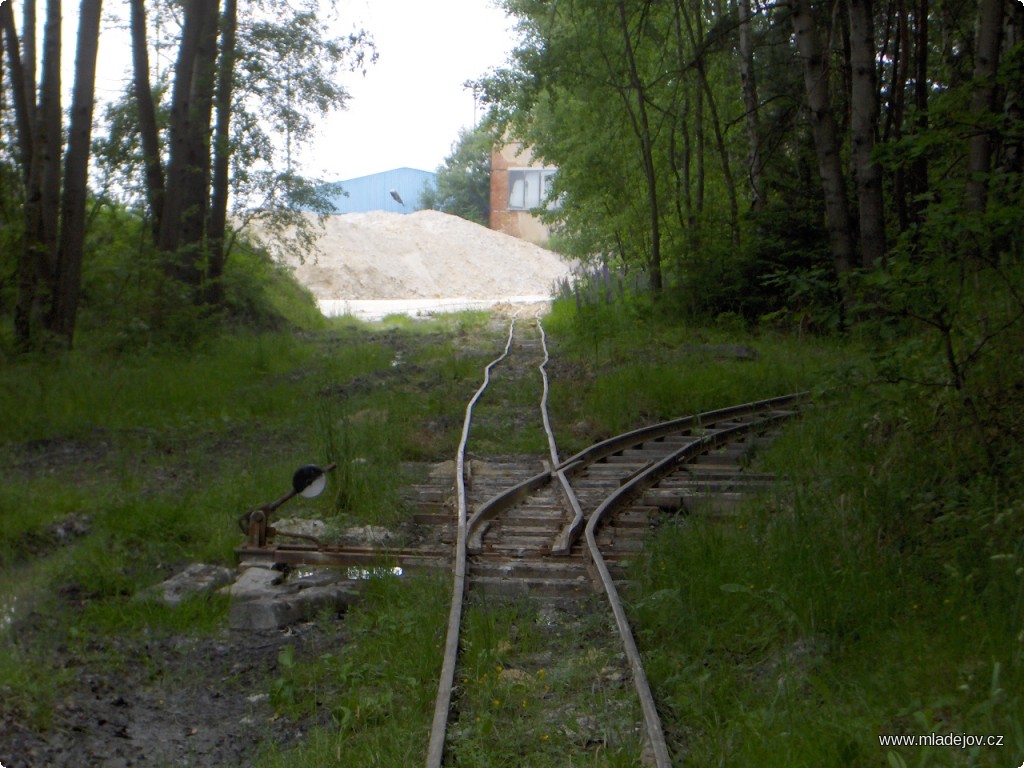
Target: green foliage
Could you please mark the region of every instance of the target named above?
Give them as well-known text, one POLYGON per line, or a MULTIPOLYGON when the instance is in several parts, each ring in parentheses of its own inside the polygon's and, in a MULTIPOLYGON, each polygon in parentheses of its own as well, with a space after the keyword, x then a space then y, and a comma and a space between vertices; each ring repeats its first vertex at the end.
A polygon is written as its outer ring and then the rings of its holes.
MULTIPOLYGON (((936 418, 955 431, 957 443, 995 468, 1014 466, 1024 428, 1021 416, 1024 364, 1017 353, 1024 338, 1024 215, 1020 193, 993 195, 984 211, 965 211, 962 206, 963 184, 951 179, 938 198, 928 201, 919 223, 911 227, 896 241, 886 267, 864 277, 862 291, 879 319, 865 324, 865 331, 877 335, 880 375, 890 382, 900 382, 907 398, 928 398, 936 404, 936 418)), ((1000 188, 1002 174, 994 174, 992 189, 1000 188)))
MULTIPOLYGON (((716 128, 743 120, 740 100, 722 96, 738 84, 728 32, 734 23, 726 18, 704 19, 702 9, 689 3, 621 4, 601 0, 555 7, 532 0, 509 0, 504 7, 518 18, 522 43, 514 53, 511 65, 483 79, 481 85, 497 133, 527 143, 538 158, 559 169, 553 188, 560 207, 547 213, 559 250, 585 261, 598 261, 652 273, 664 268, 668 282, 676 281, 688 297, 697 296, 709 281, 690 289, 689 280, 713 263, 729 263, 734 256, 731 176, 711 150, 716 128), (716 90, 714 113, 705 102, 704 79, 716 90), (656 265, 655 223, 661 263, 656 265), (698 146, 707 148, 707 156, 697 157, 698 146)), ((722 150, 740 155, 739 141, 723 138, 722 150)))
POLYGON ((309 713, 310 706, 330 713, 330 726, 314 728, 297 748, 286 752, 270 751, 255 763, 262 768, 300 764, 312 768, 348 763, 366 765, 411 765, 422 759, 430 727, 447 610, 447 580, 423 574, 403 577, 385 576, 371 579, 364 588, 361 600, 347 613, 344 643, 339 636, 338 651, 300 663, 288 647, 279 654, 277 675, 270 683, 271 698, 280 711, 293 717, 309 713))
MULTIPOLYGON (((233 89, 224 106, 217 101, 217 129, 209 128, 199 146, 189 149, 194 158, 172 160, 168 98, 174 98, 167 69, 152 89, 162 156, 149 159, 163 163, 162 176, 170 162, 182 162, 206 180, 189 204, 205 211, 178 250, 161 241, 161 253, 153 253, 146 240, 155 239, 151 220, 142 222, 131 250, 146 284, 137 286, 147 294, 145 305, 154 317, 139 317, 132 325, 141 332, 168 330, 178 343, 199 335, 209 315, 241 310, 245 321, 273 322, 249 295, 225 297, 225 290, 238 289, 241 283, 221 274, 239 235, 258 220, 261 235, 302 258, 313 253, 319 222, 312 214, 325 214, 333 210, 320 181, 297 172, 297 158, 313 138, 320 117, 345 105, 349 95, 340 83, 342 70, 364 70, 377 59, 373 42, 363 29, 338 38, 330 34, 327 17, 315 3, 294 3, 267 0, 240 5, 234 50, 221 50, 209 67, 218 69, 218 89, 226 83, 233 89), (215 161, 223 156, 230 190, 221 188, 215 161), (228 232, 223 232, 225 215, 229 219, 228 232), (221 136, 222 126, 231 136, 221 136)), ((129 86, 121 100, 106 108, 107 134, 93 142, 104 199, 112 196, 128 215, 155 217, 156 183, 144 163, 134 88, 129 86)), ((157 48, 172 49, 180 44, 180 26, 159 23, 160 14, 178 15, 172 4, 158 3, 152 36, 157 48)), ((206 99, 214 99, 212 73, 199 87, 206 99)), ((178 176, 171 172, 164 193, 169 196, 178 176)))
MULTIPOLYGON (((675 312, 690 319, 730 312, 777 329, 828 333, 847 329, 858 284, 839 280, 830 247, 801 70, 794 57, 790 9, 786 6, 756 8, 749 31, 755 47, 757 123, 746 135, 736 127, 744 121, 735 49, 738 25, 730 13, 688 1, 631 4, 597 0, 555 6, 533 0, 506 0, 504 7, 517 18, 521 40, 509 64, 479 82, 497 134, 529 144, 537 157, 559 169, 555 184, 561 207, 547 214, 558 249, 582 261, 655 274, 663 268, 666 298, 675 312), (767 202, 752 199, 741 180, 756 173, 767 202), (757 142, 759 168, 750 168, 750 142, 757 142), (735 199, 741 212, 738 232, 731 211, 735 199), (661 242, 661 264, 655 263, 657 242, 661 242)), ((890 16, 875 31, 882 100, 874 155, 885 171, 883 198, 893 259, 878 266, 885 280, 907 281, 903 258, 910 258, 913 271, 942 264, 926 282, 955 295, 974 258, 988 259, 988 272, 971 279, 980 284, 1013 284, 1016 277, 992 273, 1006 253, 1019 252, 1021 198, 1020 121, 1016 111, 1024 51, 1015 35, 1008 35, 999 55, 992 106, 981 108, 977 90, 989 84, 972 80, 978 6, 967 3, 952 15, 932 14, 897 30, 890 16), (969 180, 966 147, 984 137, 992 153, 989 169, 969 180), (940 31, 949 55, 912 50, 926 39, 920 26, 940 31), (984 212, 976 214, 963 205, 969 181, 984 190, 984 212), (909 61, 927 65, 925 90, 909 61)), ((847 51, 833 46, 824 65, 830 74, 834 112, 840 125, 839 151, 845 164, 851 150, 846 120, 851 108, 847 51)), ((917 311, 903 304, 876 285, 868 290, 868 301, 889 302, 896 312, 917 311)), ((821 30, 838 22, 817 5, 811 14, 821 30)), ((972 344, 955 351, 957 368, 970 361, 972 344)), ((1007 18, 1008 27, 1019 30, 1020 14, 1007 18)))
POLYGON ((764 461, 786 481, 776 492, 749 503, 734 524, 695 514, 661 530, 650 542, 652 557, 636 569, 641 588, 634 596, 631 613, 657 694, 670 712, 668 727, 686 724, 685 750, 692 765, 718 765, 720 761, 775 766, 825 764, 1000 765, 1023 748, 1020 694, 1024 663, 1020 650, 1020 609, 1024 602, 1024 510, 1018 502, 1019 479, 1008 482, 963 454, 946 429, 933 423, 928 401, 893 399, 899 388, 879 387, 828 399, 828 407, 806 413, 773 447, 764 461), (878 735, 933 733, 1003 734, 1006 747, 959 751, 941 747, 886 751, 878 745, 878 735))
MULTIPOLYGON (((771 334, 756 335, 746 331, 741 318, 723 316, 721 327, 696 328, 680 323, 672 307, 667 310, 641 296, 610 304, 585 305, 578 311, 570 300, 559 299, 545 324, 551 336, 555 359, 570 360, 587 371, 583 381, 562 382, 556 375, 551 383, 552 410, 562 424, 586 426, 590 435, 609 436, 636 426, 742 402, 819 387, 820 376, 843 355, 833 341, 814 339, 797 345, 771 334), (627 402, 621 399, 622 391, 631 392, 627 402)), ((559 435, 560 446, 575 439, 572 429, 569 435, 559 435)))
MULTIPOLYGON (((289 271, 272 260, 265 250, 244 239, 237 240, 222 279, 224 299, 220 306, 199 306, 186 286, 167 279, 162 259, 147 236, 148 222, 109 200, 96 200, 86 241, 78 326, 77 344, 102 349, 114 354, 164 347, 189 349, 215 337, 228 327, 275 331, 298 327, 319 328, 326 324, 309 291, 299 285, 289 271)), ((0 305, 9 321, 14 296, 0 305)))
POLYGON ((462 129, 451 153, 437 170, 436 187, 426 187, 420 201, 424 207, 455 215, 485 226, 489 225, 491 172, 490 163, 495 137, 486 129, 462 129))
POLYGON ((350 96, 342 84, 342 71, 364 71, 378 59, 375 45, 364 29, 339 37, 331 36, 326 14, 310 2, 297 5, 275 1, 246 6, 240 19, 235 70, 235 92, 240 95, 232 115, 231 177, 233 217, 243 228, 258 220, 263 236, 270 236, 281 248, 310 257, 318 232, 309 212, 323 215, 333 211, 321 180, 299 173, 297 160, 316 134, 320 119, 331 111, 343 108, 350 96))

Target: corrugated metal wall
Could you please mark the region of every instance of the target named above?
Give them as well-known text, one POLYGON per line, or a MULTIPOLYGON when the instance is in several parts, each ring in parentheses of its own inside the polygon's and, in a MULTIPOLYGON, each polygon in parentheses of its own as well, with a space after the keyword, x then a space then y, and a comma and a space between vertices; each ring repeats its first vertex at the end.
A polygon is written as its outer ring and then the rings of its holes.
POLYGON ((331 199, 339 213, 349 213, 375 211, 379 210, 400 213, 409 213, 422 209, 421 198, 425 184, 435 185, 436 173, 409 168, 399 168, 379 173, 342 181, 329 185, 333 189, 341 188, 348 196, 339 193, 333 194, 331 199), (396 190, 404 205, 394 200, 390 190, 396 190))

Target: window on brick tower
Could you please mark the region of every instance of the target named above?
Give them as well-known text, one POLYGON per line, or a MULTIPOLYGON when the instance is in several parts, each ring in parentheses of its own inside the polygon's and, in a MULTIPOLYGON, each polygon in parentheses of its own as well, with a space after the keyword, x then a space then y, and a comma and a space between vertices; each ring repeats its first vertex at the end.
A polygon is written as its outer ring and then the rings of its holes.
MULTIPOLYGON (((546 196, 549 191, 552 178, 557 171, 554 169, 509 169, 509 210, 531 210, 541 207, 546 196)), ((548 202, 547 207, 551 209, 558 207, 556 202, 548 202)))

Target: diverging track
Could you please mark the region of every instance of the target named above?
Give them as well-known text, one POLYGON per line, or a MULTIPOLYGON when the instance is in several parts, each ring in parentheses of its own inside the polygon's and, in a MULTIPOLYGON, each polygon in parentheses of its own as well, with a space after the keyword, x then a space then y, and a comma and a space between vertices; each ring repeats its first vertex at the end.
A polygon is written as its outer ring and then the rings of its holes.
POLYGON ((458 517, 451 610, 426 767, 475 763, 473 755, 481 746, 506 752, 496 763, 531 764, 531 757, 612 752, 630 762, 669 768, 671 762, 657 710, 616 584, 626 573, 626 563, 639 552, 649 530, 664 514, 728 514, 743 494, 763 488, 772 478, 745 470, 746 458, 780 421, 792 415, 804 395, 792 395, 686 417, 627 433, 600 443, 564 461, 560 460, 547 413, 546 345, 540 320, 511 322, 505 351, 486 368, 483 384, 468 404, 456 466, 458 517), (550 457, 531 466, 519 460, 485 464, 467 459, 474 429, 495 430, 487 411, 489 389, 498 377, 521 378, 535 375, 540 396, 532 418, 522 413, 497 429, 544 429, 550 457))

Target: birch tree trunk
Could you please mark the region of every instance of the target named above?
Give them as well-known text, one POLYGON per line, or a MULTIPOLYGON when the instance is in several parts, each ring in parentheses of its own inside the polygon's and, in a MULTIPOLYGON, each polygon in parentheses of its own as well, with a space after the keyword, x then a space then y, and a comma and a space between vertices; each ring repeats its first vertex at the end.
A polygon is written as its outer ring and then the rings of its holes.
POLYGON ((792 19, 798 53, 802 61, 807 99, 820 176, 822 184, 831 251, 836 272, 841 275, 849 271, 853 258, 853 242, 847 195, 839 151, 839 141, 835 118, 831 109, 827 67, 808 0, 791 0, 792 19))

